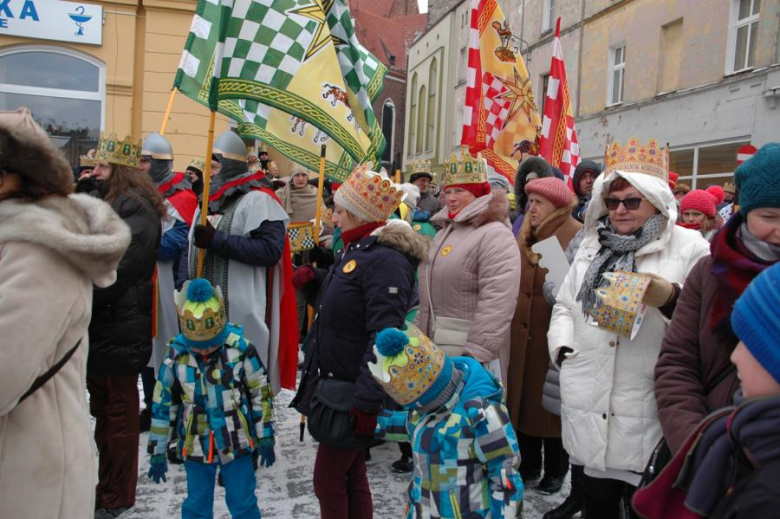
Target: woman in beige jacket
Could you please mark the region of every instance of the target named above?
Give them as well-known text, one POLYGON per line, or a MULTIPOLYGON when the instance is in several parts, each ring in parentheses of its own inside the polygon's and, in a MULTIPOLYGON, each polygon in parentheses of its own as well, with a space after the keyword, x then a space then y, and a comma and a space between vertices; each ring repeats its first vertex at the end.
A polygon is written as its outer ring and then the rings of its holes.
POLYGON ((446 207, 431 219, 431 224, 442 223, 443 227, 434 240, 429 256, 429 263, 419 268, 420 304, 415 323, 425 334, 431 337, 451 355, 469 355, 496 373, 500 371, 502 382, 506 385, 509 362, 509 331, 518 295, 520 254, 513 235, 506 223, 509 207, 506 195, 491 193, 483 161, 466 154, 461 162, 454 156, 447 162, 443 185, 446 207))
POLYGON ((129 229, 105 202, 83 195, 71 195, 73 178, 69 164, 25 108, 15 112, 0 112, 0 505, 3 517, 85 519, 94 516, 94 454, 85 385, 88 346, 87 329, 91 317, 93 284, 105 287, 116 281, 115 269, 130 240, 129 229), (25 397, 33 383, 65 358, 63 365, 38 389, 25 397))

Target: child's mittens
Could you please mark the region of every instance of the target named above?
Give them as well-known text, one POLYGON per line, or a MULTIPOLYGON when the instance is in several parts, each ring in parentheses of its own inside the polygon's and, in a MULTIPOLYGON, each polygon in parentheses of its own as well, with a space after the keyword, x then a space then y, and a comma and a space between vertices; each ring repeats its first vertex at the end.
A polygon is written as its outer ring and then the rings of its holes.
POLYGON ((160 481, 167 482, 165 474, 167 473, 167 460, 165 454, 158 454, 151 457, 150 468, 148 473, 148 477, 153 480, 157 485, 160 481))
POLYGON ((274 464, 275 460, 275 451, 274 453, 275 439, 272 437, 268 437, 260 439, 259 444, 260 466, 266 467, 270 467, 274 464))

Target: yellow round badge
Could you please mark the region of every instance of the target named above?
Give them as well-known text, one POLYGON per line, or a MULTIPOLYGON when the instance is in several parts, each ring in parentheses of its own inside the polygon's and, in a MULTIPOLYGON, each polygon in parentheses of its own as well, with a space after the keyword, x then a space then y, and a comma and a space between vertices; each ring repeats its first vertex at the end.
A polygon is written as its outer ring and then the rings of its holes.
POLYGON ((414 231, 419 231, 421 230, 421 226, 420 224, 416 224, 412 227, 414 231))
POLYGON ((344 265, 343 269, 342 269, 344 273, 348 274, 354 271, 355 270, 357 265, 355 260, 351 260, 346 264, 344 265))
POLYGON ((444 247, 441 252, 442 256, 446 256, 450 254, 452 251, 452 246, 448 245, 444 247))

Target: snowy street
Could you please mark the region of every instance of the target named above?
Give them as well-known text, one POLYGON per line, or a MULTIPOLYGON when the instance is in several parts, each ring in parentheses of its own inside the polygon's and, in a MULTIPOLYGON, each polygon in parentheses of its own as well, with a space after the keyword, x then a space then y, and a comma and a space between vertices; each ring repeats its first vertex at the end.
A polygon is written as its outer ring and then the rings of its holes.
MULTIPOLYGON (((316 452, 316 444, 306 431, 303 443, 299 441, 299 413, 287 407, 294 394, 284 389, 277 397, 275 410, 277 427, 276 462, 271 468, 260 468, 257 473, 258 479, 258 497, 263 518, 306 519, 319 517, 318 503, 312 487, 312 473, 316 452)), ((150 519, 179 517, 181 504, 186 494, 186 478, 182 465, 170 465, 166 483, 156 485, 146 476, 149 466, 149 457, 146 453, 147 433, 143 433, 139 447, 139 477, 135 507, 122 516, 123 519, 150 519)), ((408 475, 391 473, 390 466, 399 456, 398 448, 393 444, 385 444, 372 449, 372 459, 368 464, 368 473, 373 495, 375 519, 393 519, 402 518, 405 507, 408 475)), ((563 490, 556 496, 544 496, 532 489, 526 489, 524 510, 526 519, 541 519, 542 515, 563 500, 568 493, 568 480, 563 490)), ((224 489, 216 486, 214 514, 215 519, 230 519, 224 499, 224 489)))

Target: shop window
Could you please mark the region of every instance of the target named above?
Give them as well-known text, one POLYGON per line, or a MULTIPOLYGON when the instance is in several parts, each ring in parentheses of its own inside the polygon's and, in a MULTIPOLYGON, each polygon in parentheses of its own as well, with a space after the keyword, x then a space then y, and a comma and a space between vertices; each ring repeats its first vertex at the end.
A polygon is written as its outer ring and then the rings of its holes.
POLYGON ((726 73, 733 73, 752 68, 754 64, 755 49, 757 44, 757 35, 759 27, 759 20, 761 0, 732 0, 731 7, 731 18, 732 22, 729 33, 726 73))
POLYGON ((720 174, 733 174, 737 166, 736 158, 738 149, 745 143, 734 143, 715 146, 699 148, 698 155, 697 176, 720 174))
POLYGON ((670 153, 670 170, 678 173, 682 178, 687 176, 692 178, 694 161, 694 149, 684 149, 686 150, 672 151, 670 153))
POLYGON ((35 120, 40 124, 63 151, 71 164, 76 167, 79 156, 96 146, 103 123, 105 85, 103 65, 95 60, 70 50, 51 47, 24 47, 0 52, 0 110, 14 110, 23 106, 29 108, 35 120))
POLYGON ((740 147, 748 143, 747 140, 713 145, 705 145, 670 151, 670 170, 674 171, 680 175, 678 182, 684 182, 690 184, 693 188, 703 189, 712 184, 722 185, 725 181, 732 181, 734 171, 737 167, 737 152, 740 147))

